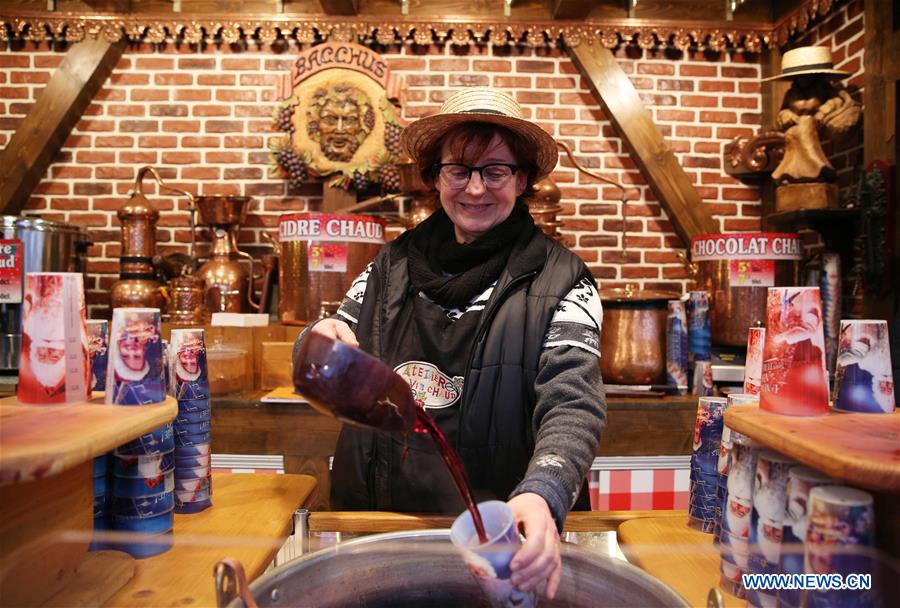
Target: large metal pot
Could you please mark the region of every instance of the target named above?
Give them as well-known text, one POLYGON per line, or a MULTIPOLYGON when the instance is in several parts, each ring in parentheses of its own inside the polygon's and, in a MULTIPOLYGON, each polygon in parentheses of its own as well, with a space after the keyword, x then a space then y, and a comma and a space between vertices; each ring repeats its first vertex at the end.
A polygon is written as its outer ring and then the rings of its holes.
MULTIPOLYGON (((89 242, 87 234, 83 228, 55 221, 41 219, 36 217, 21 217, 5 215, 0 217, 0 239, 16 239, 22 242, 20 266, 23 275, 32 272, 83 272, 84 253, 89 242)), ((20 338, 20 311, 21 294, 0 305, 0 369, 18 369, 20 338)))
POLYGON ((604 381, 613 384, 640 385, 665 383, 667 300, 679 298, 679 294, 672 292, 634 289, 630 287, 623 289, 601 290, 600 295, 603 308, 603 321, 601 335, 601 351, 600 366, 604 381))
POLYGON ((698 289, 708 291, 710 298, 710 320, 713 343, 719 345, 746 346, 748 327, 766 324, 766 296, 769 287, 797 285, 799 278, 799 263, 802 258, 801 240, 796 233, 736 233, 700 236, 692 239, 692 273, 698 289))
POLYGON ((278 272, 279 282, 279 319, 284 324, 306 324, 336 310, 353 280, 375 256, 384 242, 384 221, 370 216, 311 213, 282 215, 279 222, 279 237, 277 245, 280 257, 278 272))
MULTIPOLYGON (((381 534, 362 538, 310 554, 273 570, 250 585, 250 593, 260 607, 289 607, 342 608, 346 606, 404 608, 488 605, 473 576, 451 545, 449 530, 423 530, 411 532, 381 534)), ((687 606, 686 602, 661 582, 628 563, 570 545, 563 545, 562 578, 557 597, 552 601, 540 599, 540 607, 581 607, 608 606, 673 607, 687 606)), ((219 607, 242 608, 246 605, 240 598, 221 593, 219 607)), ((223 589, 222 581, 217 581, 217 589, 223 589)))

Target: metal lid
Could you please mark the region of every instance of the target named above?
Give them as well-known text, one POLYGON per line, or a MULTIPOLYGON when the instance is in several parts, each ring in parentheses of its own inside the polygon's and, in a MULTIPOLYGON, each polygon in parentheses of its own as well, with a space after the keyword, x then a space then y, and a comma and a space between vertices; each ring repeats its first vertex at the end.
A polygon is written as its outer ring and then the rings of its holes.
POLYGON ((600 297, 602 302, 626 302, 649 301, 666 301, 680 298, 680 293, 658 290, 639 290, 628 284, 625 288, 605 289, 600 291, 600 297))
POLYGON ((81 227, 52 220, 48 220, 35 216, 16 216, 4 215, 2 218, 2 228, 14 228, 39 231, 52 232, 66 232, 83 233, 86 231, 81 227))

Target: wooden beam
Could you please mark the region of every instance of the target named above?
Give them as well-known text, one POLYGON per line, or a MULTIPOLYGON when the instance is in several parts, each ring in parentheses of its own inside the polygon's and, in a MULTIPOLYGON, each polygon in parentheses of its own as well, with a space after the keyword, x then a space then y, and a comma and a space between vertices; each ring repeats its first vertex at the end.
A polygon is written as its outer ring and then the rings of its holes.
POLYGON ((865 69, 863 98, 865 111, 864 128, 864 161, 866 165, 876 160, 882 160, 890 164, 896 164, 894 141, 896 135, 895 112, 895 91, 897 76, 897 56, 889 53, 897 51, 897 41, 900 36, 893 28, 892 3, 878 0, 866 0, 864 4, 865 37, 865 69))
POLYGON ((343 16, 358 15, 358 0, 319 0, 323 13, 330 16, 343 16))
POLYGON ((604 108, 612 123, 631 150, 642 174, 656 195, 681 239, 689 246, 691 238, 698 235, 716 233, 720 231, 718 223, 710 214, 686 173, 654 124, 650 114, 641 101, 636 90, 609 50, 598 44, 582 44, 577 47, 566 47, 569 53, 578 68, 588 81, 594 94, 604 108))
POLYGON ((0 210, 6 214, 18 214, 93 97, 107 79, 123 52, 125 42, 110 43, 102 38, 74 44, 0 155, 0 210))
POLYGON ((579 20, 586 19, 590 14, 595 2, 583 0, 552 0, 551 9, 551 17, 554 19, 574 19, 579 20))
MULTIPOLYGON (((791 81, 780 80, 761 83, 762 132, 774 130, 775 121, 783 103, 784 95, 790 87, 791 81)), ((760 184, 761 208, 761 227, 765 232, 769 229, 767 217, 775 211, 775 184, 770 174, 764 175, 760 184)), ((761 55, 761 70, 762 78, 767 78, 781 73, 781 51, 776 48, 764 49, 761 55)))

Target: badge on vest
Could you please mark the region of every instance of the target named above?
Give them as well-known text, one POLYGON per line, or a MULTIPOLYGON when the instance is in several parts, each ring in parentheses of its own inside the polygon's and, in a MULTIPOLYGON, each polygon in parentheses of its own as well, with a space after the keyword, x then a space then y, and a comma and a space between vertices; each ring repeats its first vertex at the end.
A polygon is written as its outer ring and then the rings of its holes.
POLYGON ((432 364, 420 361, 411 361, 402 363, 395 367, 394 371, 408 381, 411 390, 416 401, 427 409, 442 409, 450 406, 457 402, 461 396, 464 380, 462 376, 451 377, 443 373, 439 368, 432 364))

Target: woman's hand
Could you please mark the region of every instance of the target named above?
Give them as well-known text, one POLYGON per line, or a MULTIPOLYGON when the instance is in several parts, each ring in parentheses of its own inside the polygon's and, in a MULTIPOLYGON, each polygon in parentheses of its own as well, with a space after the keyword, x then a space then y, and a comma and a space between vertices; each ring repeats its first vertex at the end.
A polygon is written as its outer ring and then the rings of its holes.
POLYGON ((359 347, 358 340, 348 324, 343 321, 336 319, 324 319, 314 324, 310 331, 311 333, 315 333, 347 344, 355 347, 359 347))
POLYGON ((517 525, 525 534, 525 541, 511 562, 511 581, 520 591, 529 591, 545 584, 544 595, 549 599, 553 599, 560 583, 561 573, 560 540, 553 517, 545 500, 536 493, 523 493, 508 501, 517 525))

